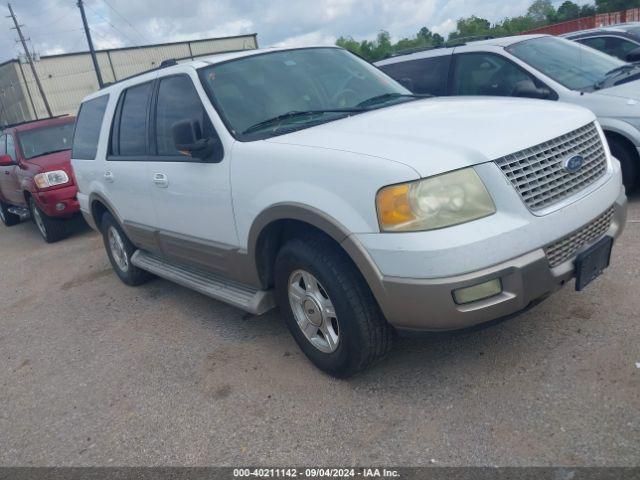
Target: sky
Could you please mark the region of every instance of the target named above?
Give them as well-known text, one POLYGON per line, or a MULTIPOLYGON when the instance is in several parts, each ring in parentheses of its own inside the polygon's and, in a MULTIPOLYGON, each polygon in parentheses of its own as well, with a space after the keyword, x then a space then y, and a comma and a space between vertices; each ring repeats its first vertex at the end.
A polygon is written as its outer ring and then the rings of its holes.
MULTIPOLYGON (((454 30, 457 18, 475 15, 495 21, 525 13, 532 0, 84 0, 88 21, 96 48, 109 48, 253 33, 257 33, 260 47, 331 44, 340 36, 351 36, 357 39, 373 39, 380 30, 387 30, 394 40, 407 36, 413 36, 423 25, 444 36, 454 30)), ((88 50, 76 0, 13 0, 11 4, 29 40, 29 47, 41 55, 88 50)), ((16 57, 21 48, 16 42, 17 37, 11 19, 3 16, 0 22, 0 62, 16 57)), ((0 9, 8 15, 8 10, 5 3, 0 9)), ((588 0, 573 0, 579 4, 589 3, 588 0)))

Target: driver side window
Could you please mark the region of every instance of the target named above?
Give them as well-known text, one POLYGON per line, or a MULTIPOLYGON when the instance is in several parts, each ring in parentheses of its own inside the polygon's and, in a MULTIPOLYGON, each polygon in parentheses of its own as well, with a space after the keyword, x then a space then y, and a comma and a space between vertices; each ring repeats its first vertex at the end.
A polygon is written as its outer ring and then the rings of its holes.
POLYGON ((452 85, 452 95, 512 96, 519 83, 524 82, 530 82, 537 83, 533 77, 520 67, 500 55, 482 52, 475 53, 459 54, 455 56, 455 64, 452 85))

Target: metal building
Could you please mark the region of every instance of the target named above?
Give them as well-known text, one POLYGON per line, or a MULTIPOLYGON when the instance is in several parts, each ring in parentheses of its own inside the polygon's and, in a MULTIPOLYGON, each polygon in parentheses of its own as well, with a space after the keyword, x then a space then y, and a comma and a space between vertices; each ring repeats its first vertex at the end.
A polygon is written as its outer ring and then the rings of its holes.
MULTIPOLYGON (((138 73, 158 67, 163 60, 172 59, 190 59, 222 52, 252 49, 257 48, 257 38, 256 34, 207 39, 102 50, 96 52, 101 73, 105 84, 120 80, 138 73)), ((36 69, 52 111, 54 115, 75 114, 82 99, 88 94, 98 90, 98 83, 89 51, 55 55, 43 56, 35 64, 36 69)), ((28 64, 13 59, 0 64, 0 126, 47 117, 47 112, 28 64)))

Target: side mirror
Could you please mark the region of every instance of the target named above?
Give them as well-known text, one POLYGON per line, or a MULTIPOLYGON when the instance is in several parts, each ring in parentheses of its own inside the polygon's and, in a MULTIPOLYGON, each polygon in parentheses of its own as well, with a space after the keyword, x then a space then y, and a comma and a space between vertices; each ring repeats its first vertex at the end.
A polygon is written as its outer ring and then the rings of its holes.
POLYGON ((640 47, 629 52, 626 56, 626 61, 630 63, 640 62, 640 47))
POLYGON ((176 149, 185 154, 194 158, 205 160, 211 157, 214 151, 214 145, 219 140, 212 138, 203 138, 201 125, 199 121, 194 119, 188 119, 177 122, 172 125, 172 133, 176 149))
POLYGON ((540 88, 535 85, 533 81, 527 80, 522 81, 518 82, 512 93, 512 96, 519 97, 538 99, 548 99, 551 95, 550 89, 544 88, 540 88))
POLYGON ((8 167, 16 164, 15 163, 14 161, 10 156, 5 154, 6 155, 0 155, 0 166, 4 167, 8 167))

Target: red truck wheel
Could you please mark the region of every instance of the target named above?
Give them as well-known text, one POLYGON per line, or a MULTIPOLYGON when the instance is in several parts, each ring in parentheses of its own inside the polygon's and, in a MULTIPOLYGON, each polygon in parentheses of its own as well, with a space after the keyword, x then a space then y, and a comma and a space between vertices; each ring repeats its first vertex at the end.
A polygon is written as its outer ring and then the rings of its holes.
POLYGON ((48 217, 38 206, 32 196, 29 200, 29 204, 32 218, 44 240, 48 243, 53 243, 67 236, 67 227, 65 221, 48 217))
POLYGON ((0 201, 0 220, 2 220, 3 224, 8 227, 13 226, 21 222, 19 216, 8 211, 8 207, 5 203, 0 201))

